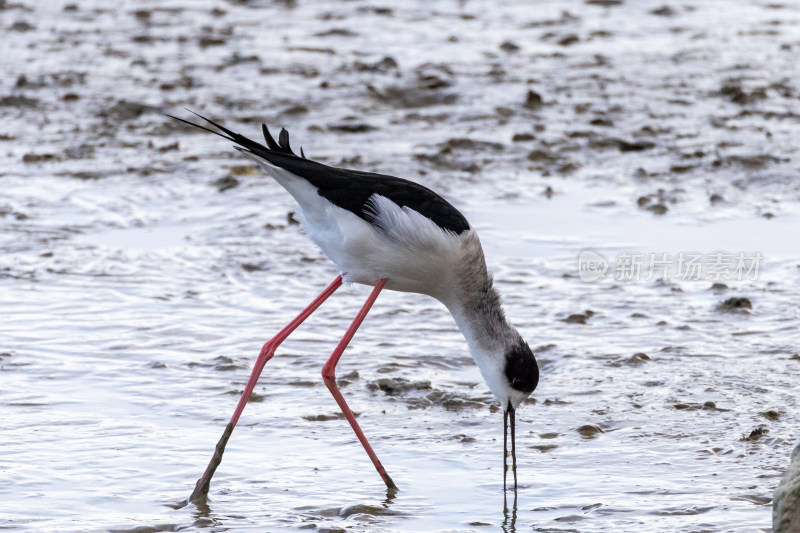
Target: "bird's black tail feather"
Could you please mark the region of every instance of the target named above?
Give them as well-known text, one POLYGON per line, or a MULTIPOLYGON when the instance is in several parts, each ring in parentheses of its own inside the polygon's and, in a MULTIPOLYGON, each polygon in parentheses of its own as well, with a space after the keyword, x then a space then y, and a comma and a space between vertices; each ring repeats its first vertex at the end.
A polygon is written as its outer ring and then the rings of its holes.
POLYGON ((278 153, 307 159, 301 147, 299 156, 291 150, 289 139, 289 132, 282 127, 277 142, 270 133, 266 124, 262 124, 262 130, 267 146, 265 146, 231 130, 193 111, 188 109, 186 110, 204 120, 215 127, 219 132, 203 126, 172 115, 166 114, 166 116, 184 123, 214 134, 235 143, 249 151, 259 155, 265 153, 278 153))

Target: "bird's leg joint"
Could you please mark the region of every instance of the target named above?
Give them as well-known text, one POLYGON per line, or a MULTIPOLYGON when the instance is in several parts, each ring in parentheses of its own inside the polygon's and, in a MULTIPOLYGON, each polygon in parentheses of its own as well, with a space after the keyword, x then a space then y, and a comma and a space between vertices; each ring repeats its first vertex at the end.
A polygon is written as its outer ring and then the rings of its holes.
POLYGON ((323 378, 323 379, 326 384, 335 383, 335 366, 327 364, 323 366, 321 373, 323 378))

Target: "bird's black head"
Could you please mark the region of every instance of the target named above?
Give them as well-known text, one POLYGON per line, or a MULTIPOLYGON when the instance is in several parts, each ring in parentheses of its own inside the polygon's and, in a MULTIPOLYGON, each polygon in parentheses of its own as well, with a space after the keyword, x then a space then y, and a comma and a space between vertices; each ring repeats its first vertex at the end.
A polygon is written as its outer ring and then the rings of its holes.
POLYGON ((535 357, 527 343, 520 339, 513 347, 506 352, 505 373, 509 386, 515 390, 527 396, 535 389, 538 384, 539 378, 539 369, 535 357))

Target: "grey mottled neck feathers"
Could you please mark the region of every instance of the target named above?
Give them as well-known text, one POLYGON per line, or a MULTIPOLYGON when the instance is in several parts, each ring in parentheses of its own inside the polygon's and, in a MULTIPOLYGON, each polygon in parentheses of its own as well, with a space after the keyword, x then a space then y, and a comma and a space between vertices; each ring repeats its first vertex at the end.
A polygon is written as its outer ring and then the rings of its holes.
POLYGON ((492 278, 487 269, 484 256, 476 234, 470 239, 465 244, 465 260, 461 262, 461 270, 457 277, 459 284, 456 301, 446 303, 462 332, 474 346, 489 350, 507 346, 520 335, 507 322, 499 293, 494 287, 492 278))

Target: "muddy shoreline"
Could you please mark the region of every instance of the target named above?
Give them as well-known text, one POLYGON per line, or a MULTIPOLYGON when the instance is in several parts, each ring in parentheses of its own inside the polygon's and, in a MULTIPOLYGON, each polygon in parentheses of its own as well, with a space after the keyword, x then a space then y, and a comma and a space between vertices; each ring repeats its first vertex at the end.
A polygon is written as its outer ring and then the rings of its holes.
POLYGON ((371 2, 177 2, 157 4, 0 1, 5 75, 0 83, 0 305, 6 318, 0 322, 0 454, 2 526, 17 531, 295 530, 300 527, 321 531, 510 530, 602 531, 644 529, 727 531, 769 530, 771 497, 797 440, 798 278, 800 91, 800 9, 791 3, 569 1, 536 3, 415 2, 394 6, 371 2), (261 344, 338 274, 298 227, 291 199, 219 139, 169 120, 163 113, 185 115, 184 108, 198 111, 246 135, 258 135, 261 122, 291 131, 293 147, 324 163, 412 178, 440 192, 461 209, 478 229, 510 317, 536 349, 543 371, 540 388, 517 413, 520 492, 513 523, 503 514, 500 416, 449 316, 434 301, 403 294, 384 295, 342 361, 340 386, 402 493, 388 497, 317 376, 365 288, 347 287, 271 361, 227 450, 204 508, 168 506, 190 494, 239 395, 261 344), (763 267, 754 279, 613 279, 621 253, 710 253, 762 253, 763 267), (576 260, 585 249, 612 260, 608 276, 590 284, 581 280, 576 260))

